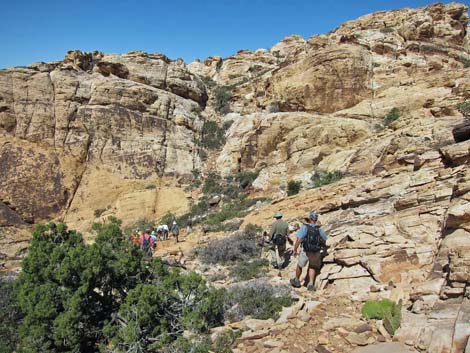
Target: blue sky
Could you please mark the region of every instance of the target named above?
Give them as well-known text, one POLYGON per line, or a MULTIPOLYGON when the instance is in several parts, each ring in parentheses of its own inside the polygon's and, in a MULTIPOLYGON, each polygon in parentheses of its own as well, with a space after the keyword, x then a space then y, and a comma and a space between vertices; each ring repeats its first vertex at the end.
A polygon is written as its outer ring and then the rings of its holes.
POLYGON ((321 0, 191 0, 91 0, 85 1, 55 0, 6 0, 2 2, 0 28, 2 42, 0 48, 0 68, 24 65, 37 61, 50 61, 62 59, 68 49, 78 49, 86 51, 98 50, 103 52, 122 53, 132 50, 143 50, 149 52, 161 52, 173 59, 182 58, 188 63, 197 57, 203 59, 212 55, 228 56, 241 49, 269 48, 287 35, 299 34, 305 37, 330 31, 343 22, 371 12, 406 7, 420 7, 434 2, 422 0, 321 0))

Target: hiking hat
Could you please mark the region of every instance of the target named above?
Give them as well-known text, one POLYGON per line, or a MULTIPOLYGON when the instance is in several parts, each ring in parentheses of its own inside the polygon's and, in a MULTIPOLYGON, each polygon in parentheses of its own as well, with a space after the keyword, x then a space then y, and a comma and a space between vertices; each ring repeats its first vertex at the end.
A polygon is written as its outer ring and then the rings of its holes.
POLYGON ((318 219, 318 215, 315 211, 311 211, 305 218, 306 221, 313 220, 313 221, 317 221, 318 219))
POLYGON ((278 212, 275 213, 274 218, 278 219, 276 218, 282 218, 283 217, 282 213, 278 211, 278 212))

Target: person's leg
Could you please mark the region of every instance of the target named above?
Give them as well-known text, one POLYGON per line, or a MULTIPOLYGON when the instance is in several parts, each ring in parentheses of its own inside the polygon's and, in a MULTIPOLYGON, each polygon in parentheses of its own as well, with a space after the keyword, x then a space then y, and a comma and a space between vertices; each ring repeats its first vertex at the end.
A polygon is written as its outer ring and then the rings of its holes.
POLYGON ((308 273, 309 278, 308 282, 308 286, 312 286, 314 285, 315 273, 315 269, 313 268, 309 268, 308 273))
POLYGON ((320 252, 315 252, 317 253, 311 253, 307 255, 309 260, 309 279, 307 287, 310 290, 315 290, 314 284, 316 275, 319 271, 321 267, 321 257, 320 252))
POLYGON ((295 278, 291 278, 290 282, 293 287, 297 287, 297 288, 301 286, 300 279, 300 277, 302 273, 302 269, 308 263, 308 259, 304 251, 302 250, 299 255, 298 259, 298 263, 296 269, 295 278))
POLYGON ((278 247, 278 256, 277 260, 278 268, 281 269, 284 267, 285 260, 286 244, 284 244, 279 246, 278 247))
POLYGON ((275 246, 269 248, 269 252, 271 259, 271 264, 275 269, 277 265, 277 258, 275 246))
POLYGON ((302 273, 302 267, 301 267, 298 265, 297 264, 296 271, 296 277, 299 281, 300 283, 300 277, 302 273))

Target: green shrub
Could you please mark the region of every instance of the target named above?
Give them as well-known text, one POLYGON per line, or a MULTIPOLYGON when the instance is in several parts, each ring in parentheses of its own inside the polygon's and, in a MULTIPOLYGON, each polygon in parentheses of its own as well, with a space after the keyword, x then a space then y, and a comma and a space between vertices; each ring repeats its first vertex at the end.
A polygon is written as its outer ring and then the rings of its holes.
POLYGON ((212 225, 219 225, 225 221, 233 218, 242 217, 246 215, 249 208, 254 205, 259 201, 263 201, 267 199, 261 198, 255 198, 253 199, 243 198, 234 200, 230 203, 224 205, 218 213, 212 214, 207 217, 205 223, 212 225))
POLYGON ((401 321, 401 302, 397 304, 387 299, 379 301, 368 301, 363 305, 362 310, 362 314, 364 318, 369 319, 376 319, 383 320, 384 326, 388 333, 393 336, 396 331, 400 325, 401 321))
POLYGON ((144 231, 148 229, 154 229, 155 227, 155 223, 156 222, 145 219, 140 219, 133 225, 125 228, 124 230, 124 234, 129 235, 135 231, 137 229, 144 231))
POLYGON ((384 327, 391 336, 393 336, 398 328, 400 327, 402 317, 401 310, 401 303, 397 304, 399 305, 395 304, 390 312, 386 314, 383 320, 384 327))
POLYGON ((230 275, 238 281, 244 281, 265 276, 268 271, 269 261, 265 259, 254 259, 256 260, 242 262, 232 267, 230 275))
POLYGON ((227 120, 229 121, 225 121, 222 126, 223 129, 227 131, 227 129, 228 131, 234 122, 233 120, 227 120))
POLYGON ((200 142, 201 146, 207 148, 211 150, 217 150, 221 148, 225 143, 225 130, 220 127, 216 122, 212 121, 205 121, 203 125, 202 132, 202 138, 200 142))
POLYGON ((19 327, 22 321, 22 316, 18 306, 14 298, 13 286, 11 282, 3 281, 0 277, 0 353, 10 353, 14 351, 19 339, 18 334, 19 327))
POLYGON ((393 107, 386 115, 383 121, 383 125, 386 127, 387 127, 393 122, 400 118, 400 113, 398 109, 399 108, 393 107))
POLYGON ((461 55, 457 55, 455 58, 455 59, 463 64, 464 68, 466 68, 470 67, 470 59, 466 56, 461 55))
POLYGON ((199 169, 193 169, 192 172, 192 177, 190 183, 185 189, 186 192, 189 192, 196 188, 200 187, 202 184, 201 177, 201 173, 199 169))
POLYGON ((226 292, 224 302, 226 318, 231 321, 239 321, 248 316, 258 319, 265 320, 272 318, 276 320, 282 308, 292 305, 293 300, 290 294, 290 289, 286 287, 273 287, 265 282, 255 281, 244 283, 232 287, 226 292))
POLYGON ((313 183, 313 187, 316 188, 321 187, 321 186, 333 183, 339 180, 343 177, 342 173, 338 171, 331 172, 315 171, 311 178, 311 180, 313 183))
POLYGON ((106 208, 102 208, 100 209, 96 209, 94 210, 94 214, 95 218, 97 218, 101 216, 106 210, 106 208))
POLYGON ((97 233, 95 244, 85 244, 81 235, 61 224, 38 225, 35 229, 29 251, 22 265, 23 270, 15 284, 14 298, 24 316, 19 329, 19 342, 17 352, 92 352, 105 351, 117 353, 163 351, 185 331, 193 335, 205 335, 211 328, 223 324, 223 303, 224 293, 211 287, 197 274, 170 269, 157 258, 144 262, 141 251, 130 243, 121 231, 119 219, 111 218, 105 223, 97 223, 92 227, 97 233))
POLYGON ((390 27, 383 27, 385 28, 381 28, 380 31, 382 33, 387 34, 385 33, 390 33, 394 32, 394 28, 390 27))
POLYGON ((206 197, 203 197, 200 201, 191 205, 190 210, 190 211, 185 214, 184 214, 177 218, 177 223, 180 225, 184 225, 186 224, 188 219, 192 218, 194 224, 200 223, 205 213, 209 212, 210 206, 206 197))
POLYGON ((203 149, 199 149, 198 152, 200 157, 202 161, 206 161, 208 157, 208 155, 207 151, 203 149))
POLYGON ((301 181, 298 181, 292 180, 288 182, 287 188, 287 192, 288 196, 294 195, 299 193, 302 184, 301 181))
POLYGON ((263 228, 259 226, 250 223, 246 225, 244 229, 244 234, 252 238, 259 237, 261 234, 263 230, 261 229, 263 228))
POLYGON ((464 116, 466 117, 470 117, 470 100, 465 100, 467 101, 458 104, 457 107, 458 111, 464 116))
POLYGON ((205 87, 211 88, 215 87, 217 85, 216 82, 209 77, 207 76, 201 76, 200 78, 202 82, 207 86, 205 87))
POLYGON ((237 181, 238 179, 239 184, 242 189, 245 189, 252 185, 252 184, 256 179, 259 175, 259 171, 254 170, 256 171, 247 171, 239 172, 236 177, 237 181))
POLYGON ((170 226, 173 222, 177 220, 177 216, 174 214, 170 212, 168 212, 160 219, 159 224, 166 224, 170 226))
POLYGON ((205 194, 218 194, 222 193, 223 190, 222 185, 222 179, 218 173, 214 172, 210 172, 207 176, 204 182, 204 184, 202 188, 202 192, 205 194))
POLYGON ((362 310, 362 314, 365 318, 370 319, 383 319, 383 318, 387 312, 390 312, 392 307, 394 303, 390 300, 384 299, 379 302, 377 301, 371 300, 373 301, 367 301, 363 306, 362 310))
POLYGON ((215 108, 219 113, 226 114, 231 111, 230 110, 229 105, 230 101, 232 98, 232 86, 219 86, 214 89, 215 100, 215 108))
POLYGON ((195 337, 188 338, 188 337, 181 336, 169 346, 165 353, 208 353, 212 352, 217 353, 231 353, 233 352, 232 348, 237 338, 241 336, 241 331, 237 330, 234 331, 230 330, 216 338, 214 342, 211 342, 210 338, 206 335, 199 335, 195 337))
POLYGON ((216 353, 231 353, 233 352, 232 348, 236 342, 237 338, 241 337, 242 333, 242 332, 238 330, 234 330, 234 331, 231 330, 216 338, 216 339, 211 350, 212 351, 216 353))

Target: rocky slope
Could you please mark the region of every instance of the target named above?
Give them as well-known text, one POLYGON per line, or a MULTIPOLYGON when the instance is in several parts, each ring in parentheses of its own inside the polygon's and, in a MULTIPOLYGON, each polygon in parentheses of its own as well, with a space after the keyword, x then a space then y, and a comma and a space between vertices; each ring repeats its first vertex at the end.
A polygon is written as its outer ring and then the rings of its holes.
MULTIPOLYGON (((193 170, 216 171, 225 177, 241 171, 260 171, 251 193, 274 198, 273 202, 250 213, 243 222, 269 226, 273 212, 280 210, 295 228, 302 215, 312 209, 318 210, 330 237, 331 250, 317 283, 321 291, 313 299, 327 301, 341 293, 352 300, 349 316, 359 315, 355 307, 365 299, 385 297, 404 301, 403 325, 394 338, 422 352, 470 352, 470 303, 470 173, 470 134, 464 132, 455 138, 453 130, 467 121, 458 106, 470 98, 470 64, 467 8, 460 4, 435 4, 424 8, 375 13, 344 24, 330 33, 309 38, 289 36, 269 50, 241 51, 228 58, 213 57, 186 65, 181 60, 172 61, 162 55, 137 52, 118 55, 72 51, 60 62, 0 70, 0 223, 3 234, 1 256, 12 261, 21 257, 27 246, 27 232, 31 224, 57 217, 86 233, 94 219, 113 213, 130 225, 140 218, 159 218, 168 211, 183 213, 192 197, 184 191, 193 170), (229 126, 221 151, 210 151, 208 157, 200 143, 205 120, 229 126), (314 189, 312 178, 327 172, 339 172, 344 178, 333 184, 314 189), (305 192, 285 198, 286 183, 291 180, 301 181, 305 192), (398 113, 396 121, 385 121, 394 107, 398 113)), ((280 351, 293 349, 287 335, 269 332, 240 344, 240 351, 280 351)), ((353 345, 340 331, 330 335, 346 344, 325 343, 324 334, 337 327, 314 321, 311 342, 319 342, 319 336, 330 350, 349 351, 353 345)), ((293 317, 285 322, 292 331, 301 324, 293 317)), ((289 275, 287 271, 279 279, 285 282, 289 275)), ((366 341, 374 335, 361 333, 366 341)))

